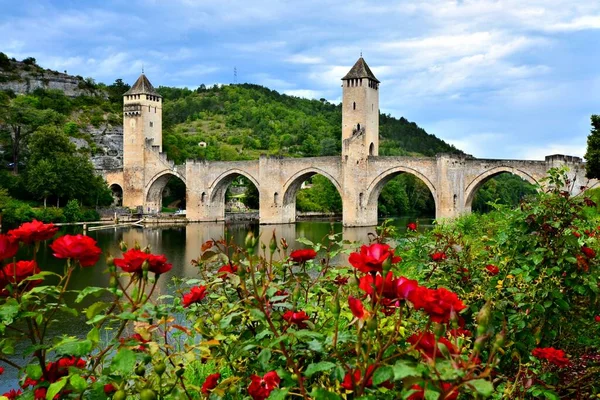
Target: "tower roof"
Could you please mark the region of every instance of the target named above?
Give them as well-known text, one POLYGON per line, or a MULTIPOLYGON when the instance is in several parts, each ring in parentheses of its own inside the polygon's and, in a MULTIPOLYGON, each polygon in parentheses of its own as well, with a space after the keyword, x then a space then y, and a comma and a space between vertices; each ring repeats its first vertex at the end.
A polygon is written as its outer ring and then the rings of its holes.
POLYGON ((142 73, 131 88, 123 95, 144 94, 148 94, 156 96, 162 97, 154 88, 144 73, 142 73))
POLYGON ((368 78, 375 81, 379 83, 380 82, 374 75, 365 61, 361 56, 354 65, 351 69, 342 79, 343 80, 353 79, 368 78))

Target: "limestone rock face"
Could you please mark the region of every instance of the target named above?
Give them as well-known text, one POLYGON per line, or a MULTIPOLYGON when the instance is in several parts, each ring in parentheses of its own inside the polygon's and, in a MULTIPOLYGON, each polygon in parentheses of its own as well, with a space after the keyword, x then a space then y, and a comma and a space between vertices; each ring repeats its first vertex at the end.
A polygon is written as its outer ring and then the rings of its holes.
POLYGON ((90 134, 95 145, 96 149, 91 159, 96 169, 102 171, 107 171, 123 168, 123 127, 120 125, 116 126, 106 125, 102 125, 97 128, 90 126, 85 130, 90 134))
POLYGON ((98 94, 90 90, 86 85, 86 81, 79 77, 73 76, 55 71, 32 68, 28 70, 19 69, 15 71, 5 71, 0 69, 0 90, 10 90, 17 94, 27 94, 32 92, 37 89, 55 89, 63 91, 66 96, 73 97, 84 95, 92 96, 98 94))

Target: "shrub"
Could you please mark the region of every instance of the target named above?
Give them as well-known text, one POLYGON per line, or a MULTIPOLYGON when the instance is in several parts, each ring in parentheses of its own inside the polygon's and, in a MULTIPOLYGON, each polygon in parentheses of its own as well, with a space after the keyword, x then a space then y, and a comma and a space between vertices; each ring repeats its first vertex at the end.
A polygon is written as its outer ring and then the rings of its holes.
POLYGON ((82 221, 83 214, 80 205, 78 201, 74 199, 68 201, 66 206, 64 208, 64 216, 68 222, 73 222, 82 221))

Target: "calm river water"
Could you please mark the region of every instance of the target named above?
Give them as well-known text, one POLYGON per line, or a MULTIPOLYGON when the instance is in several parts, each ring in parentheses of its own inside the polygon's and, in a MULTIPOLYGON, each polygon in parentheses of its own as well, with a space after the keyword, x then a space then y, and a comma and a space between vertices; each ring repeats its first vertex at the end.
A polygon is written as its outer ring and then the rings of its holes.
MULTIPOLYGON (((104 253, 120 257, 119 243, 124 240, 131 248, 137 241, 142 247, 150 245, 154 254, 164 254, 173 265, 172 270, 161 278, 162 285, 159 289, 162 294, 169 291, 168 285, 171 277, 193 277, 197 275, 196 268, 191 265, 190 261, 199 257, 201 245, 208 240, 226 237, 233 238, 237 244, 242 245, 248 231, 252 230, 267 246, 274 229, 278 240, 282 237, 286 238, 291 250, 307 247, 295 240, 300 237, 304 237, 314 242, 323 242, 330 232, 341 233, 344 240, 363 243, 368 242, 368 234, 375 231, 374 227, 344 228, 340 222, 310 221, 284 225, 275 225, 208 223, 197 223, 178 226, 112 228, 89 232, 89 236, 94 238, 104 253)), ((104 258, 94 267, 76 271, 72 279, 73 287, 79 289, 89 286, 108 286, 108 276, 104 273, 106 265, 104 258)), ((54 326, 53 333, 56 337, 63 334, 84 336, 88 329, 83 319, 79 321, 70 316, 60 320, 54 326)), ((51 270, 62 273, 64 261, 53 258, 48 241, 38 252, 38 263, 43 270, 51 270)), ((5 367, 6 371, 0 378, 0 394, 17 386, 17 375, 15 370, 0 361, 0 366, 5 367)), ((27 344, 23 343, 16 348, 15 354, 11 359, 19 364, 23 364, 22 354, 27 344)), ((416 219, 398 218, 392 222, 401 231, 405 231, 407 223, 416 219)), ((426 229, 431 226, 432 219, 419 219, 420 229, 426 229)), ((70 227, 61 233, 81 233, 81 228, 70 227)), ((345 259, 339 258, 333 262, 344 263, 345 259)))

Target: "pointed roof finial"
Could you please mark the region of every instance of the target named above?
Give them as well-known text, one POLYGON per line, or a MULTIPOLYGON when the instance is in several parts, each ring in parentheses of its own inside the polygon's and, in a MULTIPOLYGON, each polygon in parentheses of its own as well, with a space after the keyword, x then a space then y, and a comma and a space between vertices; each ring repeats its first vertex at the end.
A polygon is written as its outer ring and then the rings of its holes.
POLYGON ((362 49, 360 52, 360 56, 362 59, 362 49))
POLYGON ((144 74, 144 64, 142 64, 142 68, 141 73, 144 74))

